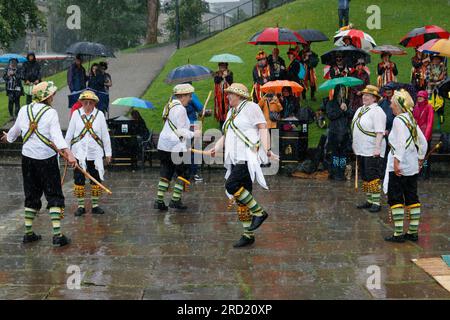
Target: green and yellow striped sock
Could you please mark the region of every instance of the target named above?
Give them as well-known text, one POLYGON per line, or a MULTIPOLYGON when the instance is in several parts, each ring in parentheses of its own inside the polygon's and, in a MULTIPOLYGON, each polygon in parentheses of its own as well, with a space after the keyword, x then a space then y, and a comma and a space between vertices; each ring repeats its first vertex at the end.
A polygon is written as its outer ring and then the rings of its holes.
POLYGON ((53 235, 56 236, 60 236, 61 234, 61 229, 60 231, 61 222, 60 224, 61 218, 62 208, 58 207, 51 207, 49 210, 50 215, 53 229, 53 235))
POLYGON ((403 234, 404 214, 404 206, 400 204, 391 207, 393 220, 394 222, 394 236, 399 236, 403 234))
POLYGON ((164 201, 164 196, 167 191, 168 191, 169 187, 169 180, 168 180, 164 178, 160 178, 160 180, 158 184, 157 197, 157 201, 162 202, 164 201))
POLYGON ((91 188, 91 194, 92 208, 95 208, 99 206, 99 199, 101 195, 101 188, 97 185, 92 185, 91 188))
POLYGON ((249 191, 242 187, 235 195, 235 196, 238 202, 242 204, 247 206, 251 213, 255 216, 262 216, 263 214, 263 210, 259 204, 256 201, 252 195, 249 191))
POLYGON ((25 222, 25 232, 27 235, 31 235, 33 232, 32 227, 34 219, 37 213, 37 210, 29 208, 25 208, 25 218, 24 216, 25 222))
POLYGON ((366 193, 366 198, 368 203, 372 204, 372 194, 370 193, 366 193))
POLYGON ((174 188, 173 187, 172 201, 176 202, 181 200, 182 194, 186 184, 190 184, 191 183, 187 180, 181 177, 178 177, 176 182, 174 188))
POLYGON ((371 196, 371 203, 379 206, 381 205, 381 194, 379 193, 372 193, 371 196))
POLYGON ((421 215, 421 204, 420 203, 409 206, 410 212, 410 221, 409 225, 408 234, 416 234, 418 233, 419 223, 421 215))
POLYGON ((252 231, 248 231, 249 226, 250 228, 251 222, 252 221, 244 221, 246 222, 242 222, 244 230, 243 236, 247 237, 248 238, 253 238, 254 236, 254 232, 252 231))

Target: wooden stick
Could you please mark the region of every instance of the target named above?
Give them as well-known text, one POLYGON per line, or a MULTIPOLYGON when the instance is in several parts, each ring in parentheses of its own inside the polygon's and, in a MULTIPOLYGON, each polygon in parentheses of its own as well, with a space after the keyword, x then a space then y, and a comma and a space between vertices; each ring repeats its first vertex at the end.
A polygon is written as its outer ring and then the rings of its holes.
POLYGON ((358 159, 356 155, 355 168, 355 191, 358 191, 358 168, 359 170, 358 165, 358 159))
POLYGON ((424 161, 429 159, 430 156, 435 152, 440 149, 442 145, 442 141, 441 141, 435 145, 429 152, 426 156, 425 155, 424 161))
POLYGON ((209 93, 205 102, 202 113, 201 119, 202 125, 205 117, 205 115, 206 109, 212 94, 212 91, 209 91, 209 93))

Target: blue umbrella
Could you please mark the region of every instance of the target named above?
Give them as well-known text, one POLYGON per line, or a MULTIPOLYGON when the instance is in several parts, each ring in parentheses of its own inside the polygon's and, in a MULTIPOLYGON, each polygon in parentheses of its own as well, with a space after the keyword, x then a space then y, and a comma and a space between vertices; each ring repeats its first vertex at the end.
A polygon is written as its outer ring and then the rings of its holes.
POLYGON ((206 79, 211 78, 213 74, 213 71, 206 67, 198 65, 193 65, 189 64, 177 68, 172 70, 167 77, 165 82, 169 84, 177 84, 195 81, 198 81, 206 79))
POLYGON ((0 56, 0 63, 9 63, 10 59, 17 59, 19 63, 23 63, 27 61, 26 57, 16 54, 5 54, 0 56))
POLYGON ((112 104, 112 105, 130 107, 145 109, 155 109, 154 105, 150 102, 139 98, 133 97, 127 97, 123 98, 120 98, 115 100, 112 104))

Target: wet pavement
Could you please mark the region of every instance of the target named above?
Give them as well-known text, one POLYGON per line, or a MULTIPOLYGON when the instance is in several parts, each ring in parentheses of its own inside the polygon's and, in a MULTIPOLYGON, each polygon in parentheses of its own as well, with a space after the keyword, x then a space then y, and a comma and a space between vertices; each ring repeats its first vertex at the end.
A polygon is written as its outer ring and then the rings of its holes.
POLYGON ((106 184, 113 192, 113 196, 104 196, 100 203, 107 212, 105 216, 93 216, 89 213, 81 218, 75 218, 72 213, 76 208, 69 181, 64 186, 67 202, 66 216, 62 223, 62 229, 74 242, 66 248, 52 248, 51 243, 51 224, 47 212, 42 212, 35 221, 34 230, 43 235, 43 241, 30 245, 21 245, 23 229, 21 172, 19 167, 0 167, 1 190, 0 227, 0 299, 361 299, 411 298, 424 299, 450 298, 450 294, 410 260, 415 258, 439 256, 450 252, 450 179, 435 179, 431 182, 421 182, 419 186, 424 209, 419 243, 387 244, 382 238, 392 232, 385 209, 379 215, 353 209, 356 199, 361 200, 361 194, 356 195, 350 182, 311 181, 279 176, 268 177, 271 191, 265 191, 255 186, 255 196, 271 215, 264 225, 257 231, 256 243, 248 249, 235 249, 231 246, 239 237, 242 230, 235 213, 227 211, 222 170, 204 171, 204 183, 194 184, 184 200, 190 209, 184 213, 173 212, 161 213, 152 208, 158 176, 157 168, 133 172, 125 171, 108 172, 106 184), (81 274, 81 287, 78 291, 67 285, 70 274, 66 271, 71 265, 79 267, 81 274), (372 283, 371 270, 378 270, 380 275, 380 288, 367 288, 367 282, 372 283))

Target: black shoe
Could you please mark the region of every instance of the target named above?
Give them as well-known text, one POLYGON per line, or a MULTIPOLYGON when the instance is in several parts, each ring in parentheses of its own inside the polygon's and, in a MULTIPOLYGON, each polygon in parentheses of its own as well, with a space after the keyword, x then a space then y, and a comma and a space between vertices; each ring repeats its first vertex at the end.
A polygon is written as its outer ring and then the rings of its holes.
POLYGON ((418 234, 412 234, 406 233, 403 235, 405 240, 414 241, 412 242, 417 242, 418 240, 418 234))
POLYGON ((175 201, 171 200, 169 204, 169 207, 175 209, 182 210, 186 210, 187 208, 188 207, 184 205, 181 201, 182 200, 175 201))
POLYGON ((390 242, 401 243, 405 242, 405 238, 404 235, 397 236, 393 235, 388 237, 387 237, 383 240, 390 242))
POLYGON ((26 244, 26 243, 30 243, 41 240, 42 239, 41 235, 38 235, 33 232, 32 234, 28 234, 24 235, 23 239, 23 243, 26 244))
POLYGON ((255 237, 248 237, 243 235, 238 242, 236 242, 233 246, 234 248, 238 248, 248 246, 254 243, 255 241, 255 237))
POLYGON ((97 207, 92 208, 92 214, 96 214, 100 215, 105 214, 105 212, 101 207, 97 206, 97 207))
POLYGON ((259 228, 266 219, 267 219, 268 215, 266 212, 263 212, 263 215, 258 217, 253 215, 252 218, 252 222, 249 228, 248 227, 248 231, 253 231, 259 228))
POLYGON ((164 201, 157 201, 159 200, 155 201, 154 205, 154 209, 157 209, 161 211, 167 211, 168 209, 169 208, 165 205, 164 201))
POLYGON ((53 236, 53 245, 56 246, 62 247, 63 246, 70 244, 71 240, 64 235, 61 234, 60 236, 53 236))
POLYGON ((380 205, 372 204, 370 208, 369 207, 369 212, 374 213, 380 212, 381 211, 381 207, 380 205))
POLYGON ((356 205, 358 206, 355 208, 360 209, 368 209, 372 207, 372 204, 368 202, 363 203, 365 204, 356 205))
POLYGON ((78 207, 75 213, 76 218, 77 217, 81 216, 86 213, 86 212, 85 208, 82 207, 78 207))

